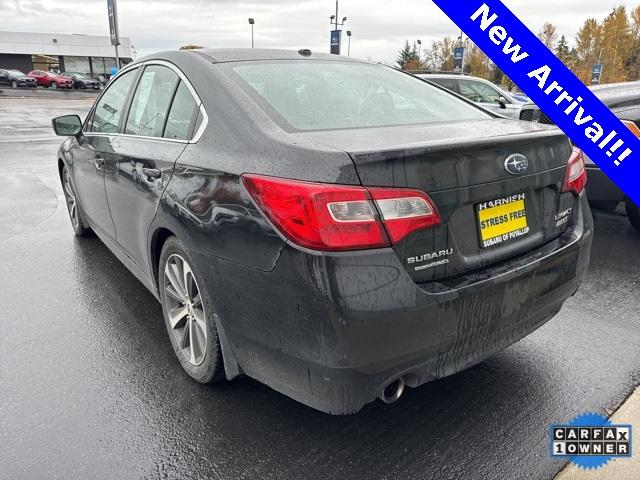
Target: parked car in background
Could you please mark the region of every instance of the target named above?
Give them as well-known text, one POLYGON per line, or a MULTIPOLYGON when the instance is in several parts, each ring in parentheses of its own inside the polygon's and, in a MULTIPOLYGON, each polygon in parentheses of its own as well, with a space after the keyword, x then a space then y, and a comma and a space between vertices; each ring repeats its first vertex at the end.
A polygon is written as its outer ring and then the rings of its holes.
POLYGON ((10 69, 6 70, 4 69, 0 69, 0 86, 5 85, 12 87, 10 88, 26 87, 35 88, 37 84, 35 79, 28 76, 22 72, 18 70, 10 69))
MULTIPOLYGON (((531 102, 530 98, 525 94, 522 92, 517 91, 519 92, 506 92, 509 94, 518 101, 526 104, 531 102)), ((505 90, 501 88, 502 92, 503 91, 505 90)))
POLYGON ((65 72, 60 75, 72 78, 74 82, 73 84, 73 88, 78 89, 91 89, 98 90, 102 87, 99 81, 88 76, 84 74, 76 72, 65 72))
POLYGON ((508 92, 495 85, 487 80, 477 77, 455 74, 425 73, 427 74, 416 74, 420 78, 425 79, 463 96, 468 99, 495 113, 505 116, 509 118, 518 119, 522 105, 526 103, 522 98, 508 92))
MULTIPOLYGON (((627 198, 623 191, 589 158, 585 156, 586 165, 589 181, 586 189, 589 202, 593 208, 609 211, 615 210, 621 202, 625 203, 626 211, 629 219, 633 226, 640 230, 640 210, 634 202, 627 198)), ((620 119, 638 136, 640 136, 640 81, 614 84, 609 84, 590 87, 594 94, 620 119)), ((553 125, 553 121, 532 102, 523 106, 520 115, 521 120, 544 124, 553 125)))
POLYGON ((28 76, 35 79, 38 85, 51 88, 63 88, 72 89, 74 82, 73 78, 65 76, 60 75, 53 72, 40 70, 34 70, 29 72, 28 76))
POLYGON ((586 177, 582 155, 559 129, 506 119, 432 84, 383 65, 305 50, 232 49, 162 52, 130 64, 112 79, 83 122, 74 114, 53 119, 54 131, 66 138, 55 157, 74 233, 81 237, 93 231, 159 300, 173 349, 184 371, 201 384, 245 374, 319 410, 336 414, 353 413, 378 397, 389 404, 399 399, 407 386, 414 387, 468 368, 530 334, 554 316, 583 281, 589 262, 594 223, 583 190, 586 177))
POLYGON ((106 86, 106 85, 108 82, 109 81, 105 75, 97 75, 97 76, 93 78, 98 81, 102 87, 106 86))

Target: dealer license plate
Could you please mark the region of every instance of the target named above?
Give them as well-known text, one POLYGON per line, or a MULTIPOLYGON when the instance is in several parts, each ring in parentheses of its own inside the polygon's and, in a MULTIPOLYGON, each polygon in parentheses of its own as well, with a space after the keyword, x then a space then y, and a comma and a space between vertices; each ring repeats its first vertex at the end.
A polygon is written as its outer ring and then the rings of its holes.
POLYGON ((482 248, 485 248, 505 243, 528 234, 530 229, 528 225, 526 211, 525 194, 522 193, 503 198, 500 198, 478 204, 476 208, 479 228, 480 232, 480 243, 482 248))

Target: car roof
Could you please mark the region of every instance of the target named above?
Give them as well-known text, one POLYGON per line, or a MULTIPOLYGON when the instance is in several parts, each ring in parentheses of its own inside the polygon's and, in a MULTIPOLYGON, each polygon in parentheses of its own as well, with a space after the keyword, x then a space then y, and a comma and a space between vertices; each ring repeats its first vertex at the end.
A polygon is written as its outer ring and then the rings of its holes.
POLYGON ((316 52, 307 49, 293 50, 269 49, 236 48, 238 49, 204 49, 184 50, 183 52, 190 54, 194 53, 202 56, 215 63, 266 60, 311 60, 338 61, 358 63, 371 63, 349 57, 316 52))
POLYGON ((434 78, 461 79, 459 78, 468 79, 475 79, 479 80, 488 81, 480 77, 477 77, 464 74, 457 74, 453 73, 449 74, 437 73, 429 73, 425 73, 417 74, 417 76, 424 77, 434 78))
MULTIPOLYGON (((631 82, 627 82, 592 86, 588 87, 596 96, 601 101, 607 106, 612 108, 627 101, 636 100, 640 99, 640 81, 635 81, 631 82)), ((533 101, 525 105, 526 109, 538 108, 533 101)))
POLYGON ((601 85, 589 87, 593 92, 601 101, 607 105, 611 105, 630 100, 640 98, 640 81, 601 85))

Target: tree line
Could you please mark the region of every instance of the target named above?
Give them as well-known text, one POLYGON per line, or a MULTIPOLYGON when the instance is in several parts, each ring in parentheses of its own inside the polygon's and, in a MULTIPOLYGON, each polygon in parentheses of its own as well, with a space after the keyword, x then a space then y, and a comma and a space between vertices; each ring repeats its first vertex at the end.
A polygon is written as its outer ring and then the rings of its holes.
MULTIPOLYGON (((546 22, 537 37, 551 50, 587 85, 593 84, 592 71, 594 65, 599 64, 603 65, 600 83, 631 81, 640 79, 640 4, 629 12, 624 5, 615 7, 607 17, 600 21, 594 18, 588 18, 576 34, 574 46, 570 47, 566 35, 559 32, 556 26, 546 22)), ((460 39, 446 37, 433 43, 421 53, 415 43, 411 46, 407 40, 399 53, 396 62, 399 67, 406 70, 422 70, 450 72, 454 71, 454 49, 460 45, 460 39)), ((513 88, 513 82, 474 44, 467 39, 464 63, 464 73, 488 79, 509 89, 513 88)))

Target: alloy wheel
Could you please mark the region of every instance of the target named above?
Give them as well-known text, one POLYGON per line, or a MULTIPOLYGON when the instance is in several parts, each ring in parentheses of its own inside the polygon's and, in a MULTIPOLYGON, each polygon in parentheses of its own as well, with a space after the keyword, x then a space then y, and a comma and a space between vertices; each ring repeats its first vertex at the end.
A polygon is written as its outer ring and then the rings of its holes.
POLYGON ((172 332, 177 344, 187 361, 194 366, 200 365, 206 356, 207 334, 206 319, 201 295, 194 275, 187 261, 178 254, 172 254, 165 263, 164 276, 164 292, 165 304, 172 332))
POLYGON ((64 187, 65 195, 67 206, 69 213, 74 229, 78 229, 80 225, 80 219, 77 202, 77 199, 71 183, 69 172, 65 168, 64 175, 64 187))

